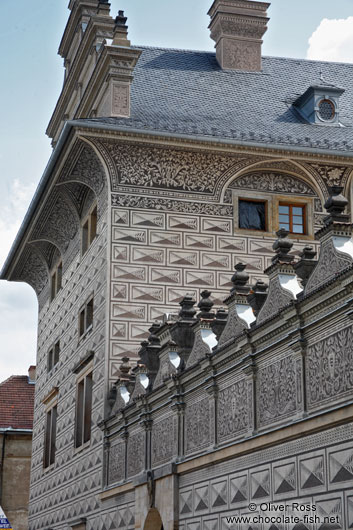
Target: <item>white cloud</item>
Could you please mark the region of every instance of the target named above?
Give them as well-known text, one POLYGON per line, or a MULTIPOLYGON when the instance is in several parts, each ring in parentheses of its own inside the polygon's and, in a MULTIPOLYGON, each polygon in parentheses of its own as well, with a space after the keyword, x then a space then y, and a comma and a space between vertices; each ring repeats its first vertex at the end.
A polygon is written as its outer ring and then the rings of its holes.
MULTIPOLYGON (((26 374, 29 366, 35 363, 36 339, 37 305, 35 293, 28 285, 14 282, 0 282, 0 336, 1 340, 0 361, 0 382, 12 375, 26 374)), ((34 192, 34 184, 28 185, 21 185, 19 181, 15 180, 6 199, 1 200, 0 217, 0 264, 2 264, 7 256, 27 209, 34 192)))
POLYGON ((353 63, 353 15, 345 19, 323 19, 318 27, 309 39, 309 47, 307 53, 307 59, 340 62, 349 62, 353 63))

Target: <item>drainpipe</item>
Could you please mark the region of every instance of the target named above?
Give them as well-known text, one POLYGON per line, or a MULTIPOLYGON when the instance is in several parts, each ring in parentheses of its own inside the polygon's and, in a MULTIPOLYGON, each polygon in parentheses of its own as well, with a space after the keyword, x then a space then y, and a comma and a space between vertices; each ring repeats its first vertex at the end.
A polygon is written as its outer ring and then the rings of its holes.
POLYGON ((4 470, 3 472, 4 467, 5 451, 5 446, 7 430, 3 430, 2 434, 3 436, 2 444, 1 461, 0 483, 0 507, 2 503, 3 487, 3 476, 4 470))

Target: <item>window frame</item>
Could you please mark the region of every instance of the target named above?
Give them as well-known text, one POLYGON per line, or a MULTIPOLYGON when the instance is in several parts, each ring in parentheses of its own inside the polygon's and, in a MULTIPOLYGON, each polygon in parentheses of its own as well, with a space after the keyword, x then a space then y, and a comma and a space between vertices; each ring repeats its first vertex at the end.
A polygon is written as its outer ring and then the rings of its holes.
POLYGON ((53 468, 55 464, 57 431, 58 411, 58 394, 59 390, 56 386, 42 402, 45 406, 45 418, 44 433, 43 456, 43 468, 45 472, 53 468))
MULTIPOLYGON (((298 237, 307 235, 307 221, 306 223, 307 214, 306 216, 307 205, 302 203, 292 202, 288 202, 280 201, 278 204, 278 218, 280 214, 279 209, 280 206, 288 206, 289 208, 289 234, 293 235, 298 236, 298 237), (292 209, 294 208, 302 208, 303 210, 303 233, 295 232, 293 232, 293 216, 292 209)), ((279 225, 281 224, 279 220, 280 219, 278 219, 279 225)))
POLYGON ((276 237, 276 233, 279 229, 279 204, 288 202, 293 205, 298 206, 305 206, 306 216, 305 234, 289 233, 288 238, 304 240, 313 240, 315 236, 314 219, 314 202, 317 197, 305 195, 305 196, 296 195, 280 194, 250 190, 232 189, 234 214, 234 230, 233 232, 235 236, 250 236, 254 238, 261 237, 259 238, 267 237, 272 238, 276 237), (266 216, 267 222, 266 231, 239 228, 239 200, 244 200, 266 202, 266 216))
POLYGON ((92 244, 97 235, 97 229, 98 211, 97 204, 95 201, 90 208, 87 214, 81 222, 81 257, 84 256, 92 244))
POLYGON ((238 225, 240 230, 249 230, 255 232, 267 232, 268 222, 268 201, 265 199, 260 199, 244 197, 239 197, 238 200, 238 225), (265 230, 250 228, 244 228, 239 226, 240 222, 240 218, 239 205, 241 201, 243 202, 256 203, 260 203, 265 205, 265 230))
POLYGON ((58 363, 60 359, 60 340, 58 340, 49 350, 47 356, 47 371, 49 374, 58 363))
POLYGON ((81 307, 79 311, 78 318, 78 327, 79 341, 84 337, 91 331, 93 327, 94 311, 94 295, 92 294, 81 307))
POLYGON ((52 269, 50 275, 50 301, 52 302, 56 297, 59 292, 62 288, 62 260, 60 259, 52 269))
POLYGON ((80 451, 91 444, 92 424, 92 414, 93 392, 94 381, 93 378, 93 359, 88 365, 83 368, 76 378, 75 410, 74 451, 80 451))

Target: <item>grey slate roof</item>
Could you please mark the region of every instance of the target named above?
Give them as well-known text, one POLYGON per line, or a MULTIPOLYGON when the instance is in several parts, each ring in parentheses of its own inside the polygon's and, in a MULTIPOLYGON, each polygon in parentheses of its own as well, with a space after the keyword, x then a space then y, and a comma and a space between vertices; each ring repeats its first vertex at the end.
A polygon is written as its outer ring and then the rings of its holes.
POLYGON ((353 149, 353 64, 333 63, 273 57, 263 57, 263 72, 256 73, 222 70, 217 63, 214 53, 193 51, 140 47, 143 51, 135 70, 132 88, 131 118, 97 118, 84 121, 136 129, 182 134, 269 144, 278 144, 342 151, 353 149), (293 102, 313 84, 319 84, 321 71, 326 82, 344 88, 345 92, 340 99, 341 122, 346 127, 319 126, 305 123, 292 106, 293 102))

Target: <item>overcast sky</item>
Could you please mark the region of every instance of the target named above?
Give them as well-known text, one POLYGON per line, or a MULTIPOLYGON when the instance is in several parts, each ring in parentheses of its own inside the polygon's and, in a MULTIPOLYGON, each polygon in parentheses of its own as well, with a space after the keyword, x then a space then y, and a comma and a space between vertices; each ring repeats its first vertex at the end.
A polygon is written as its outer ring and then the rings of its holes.
MULTIPOLYGON (((0 267, 5 259, 51 153, 50 142, 44 133, 62 86, 63 78, 62 60, 56 54, 69 12, 66 0, 20 0, 12 2, 2 0, 0 8, 0 15, 3 23, 0 35, 0 94, 2 105, 0 128, 0 267)), ((268 55, 353 62, 353 15, 352 0, 274 0, 268 13, 271 18, 269 29, 264 38, 263 54, 268 55)), ((124 9, 128 19, 130 38, 133 44, 204 50, 213 50, 213 42, 209 37, 207 12, 212 0, 121 0, 111 0, 112 14, 116 16, 118 9, 124 9)), ((13 374, 25 374, 30 364, 35 364, 37 311, 36 297, 31 288, 24 284, 0 282, 0 382, 13 374)))

